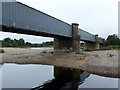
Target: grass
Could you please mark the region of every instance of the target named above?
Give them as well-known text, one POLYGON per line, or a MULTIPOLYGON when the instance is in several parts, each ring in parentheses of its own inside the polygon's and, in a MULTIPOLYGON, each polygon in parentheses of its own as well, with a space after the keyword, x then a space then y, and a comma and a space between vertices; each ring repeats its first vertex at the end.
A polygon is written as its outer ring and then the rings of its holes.
POLYGON ((48 51, 42 51, 40 54, 43 56, 48 53, 46 52, 48 51))
POLYGON ((110 57, 113 57, 114 55, 110 53, 111 54, 107 54, 109 58, 110 57))
POLYGON ((4 53, 6 52, 2 49, 0 49, 0 53, 4 53))
POLYGON ((83 52, 77 52, 75 53, 78 57, 77 58, 77 60, 84 60, 86 58, 86 54, 83 52))
POLYGON ((44 49, 44 47, 47 48, 53 48, 55 46, 52 45, 48 45, 50 46, 43 46, 44 49))
POLYGON ((110 49, 120 49, 120 45, 112 45, 108 47, 112 48, 110 49))
POLYGON ((78 57, 77 60, 84 60, 86 57, 86 55, 82 55, 78 57))
POLYGON ((101 48, 104 50, 110 50, 119 49, 120 51, 120 45, 111 45, 107 46, 102 46, 101 48))
POLYGON ((109 54, 109 57, 113 57, 113 55, 111 54, 109 54))

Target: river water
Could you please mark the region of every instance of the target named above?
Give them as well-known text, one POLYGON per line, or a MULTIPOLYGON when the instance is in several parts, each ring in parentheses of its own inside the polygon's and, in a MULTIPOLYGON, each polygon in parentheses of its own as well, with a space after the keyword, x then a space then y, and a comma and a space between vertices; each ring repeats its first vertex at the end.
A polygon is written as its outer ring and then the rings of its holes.
MULTIPOLYGON (((5 65, 0 65, 0 89, 3 88, 34 88, 45 84, 55 79, 54 76, 54 66, 42 65, 36 65, 32 64, 28 65, 24 65, 8 64, 3 64, 5 65)), ((97 75, 89 74, 89 77, 85 77, 87 78, 79 82, 78 89, 81 88, 118 88, 119 85, 118 78, 112 78, 99 76, 97 75)), ((53 51, 53 49, 51 48, 30 48, 33 49, 40 49, 41 51, 44 50, 49 51, 53 51)), ((69 85, 68 88, 70 88, 69 85)), ((66 86, 68 85, 67 83, 66 86)), ((70 81, 69 83, 71 83, 70 81)))
MULTIPOLYGON (((33 88, 41 85, 55 78, 54 77, 53 75, 54 73, 54 68, 53 66, 41 65, 23 65, 9 64, 5 64, 1 66, 0 67, 0 77, 2 76, 1 80, 0 81, 2 85, 0 86, 3 88, 33 88)), ((118 80, 117 78, 113 78, 103 77, 91 74, 90 75, 90 76, 83 81, 82 84, 79 85, 78 88, 118 88, 118 80)))

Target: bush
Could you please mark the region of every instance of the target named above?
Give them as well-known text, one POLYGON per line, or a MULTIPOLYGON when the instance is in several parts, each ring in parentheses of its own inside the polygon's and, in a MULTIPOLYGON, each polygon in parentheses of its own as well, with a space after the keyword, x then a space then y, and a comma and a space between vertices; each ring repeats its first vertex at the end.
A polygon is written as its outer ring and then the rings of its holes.
POLYGON ((41 54, 46 54, 47 52, 46 51, 42 51, 41 54))
POLYGON ((2 49, 0 49, 0 53, 4 53, 5 51, 2 49))

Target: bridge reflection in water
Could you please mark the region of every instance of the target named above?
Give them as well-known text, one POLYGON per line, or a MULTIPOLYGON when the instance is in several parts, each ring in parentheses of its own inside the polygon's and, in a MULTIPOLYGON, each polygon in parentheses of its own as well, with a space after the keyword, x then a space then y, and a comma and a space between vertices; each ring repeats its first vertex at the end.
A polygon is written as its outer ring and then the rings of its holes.
POLYGON ((50 81, 49 81, 42 85, 34 88, 30 90, 63 90, 67 89, 72 90, 78 90, 78 86, 81 84, 82 84, 83 81, 88 77, 89 77, 90 74, 86 72, 79 69, 74 69, 59 67, 54 67, 54 79, 50 81))

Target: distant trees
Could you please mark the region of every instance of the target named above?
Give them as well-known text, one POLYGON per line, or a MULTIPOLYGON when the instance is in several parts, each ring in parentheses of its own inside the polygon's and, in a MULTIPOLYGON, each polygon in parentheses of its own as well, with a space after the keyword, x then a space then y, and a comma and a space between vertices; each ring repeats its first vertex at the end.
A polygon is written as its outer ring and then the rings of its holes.
POLYGON ((18 40, 18 46, 25 46, 26 44, 23 38, 22 38, 18 40))
MULTIPOLYGON (((19 40, 15 39, 12 39, 8 37, 9 38, 6 38, 0 41, 1 44, 2 42, 2 47, 49 47, 53 46, 54 41, 53 43, 53 41, 46 42, 40 43, 42 44, 37 43, 33 43, 35 44, 28 42, 24 42, 26 41, 22 38, 18 39, 19 40)), ((112 45, 116 45, 120 46, 120 38, 115 34, 111 35, 109 35, 106 40, 105 45, 108 46, 112 45)))
POLYGON ((109 35, 106 40, 106 45, 120 45, 120 41, 119 37, 115 34, 111 35, 109 35))
POLYGON ((22 38, 18 40, 16 39, 12 39, 8 37, 8 38, 3 39, 2 42, 2 46, 5 47, 24 47, 25 46, 25 42, 23 38, 22 40, 22 38))
POLYGON ((53 41, 48 42, 44 42, 40 44, 37 43, 33 44, 29 42, 24 42, 26 41, 22 38, 18 39, 20 40, 14 39, 12 39, 8 37, 9 38, 6 38, 1 41, 0 42, 2 42, 2 47, 46 47, 53 46, 53 41))
POLYGON ((9 38, 5 38, 2 42, 2 47, 4 44, 4 47, 12 47, 13 45, 13 43, 11 39, 9 38))
POLYGON ((53 41, 49 41, 51 42, 44 42, 42 43, 42 47, 46 47, 53 46, 53 41))

